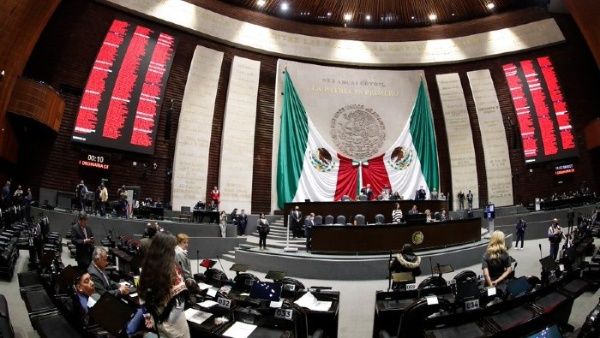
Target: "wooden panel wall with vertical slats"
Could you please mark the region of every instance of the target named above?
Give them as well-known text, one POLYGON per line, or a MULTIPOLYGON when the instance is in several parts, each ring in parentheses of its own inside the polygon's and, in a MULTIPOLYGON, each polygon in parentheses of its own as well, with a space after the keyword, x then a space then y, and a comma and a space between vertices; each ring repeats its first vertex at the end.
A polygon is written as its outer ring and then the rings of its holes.
MULTIPOLYGON (((274 112, 276 65, 277 59, 272 56, 239 49, 138 18, 98 3, 81 0, 71 0, 61 5, 42 36, 27 66, 26 75, 31 78, 44 81, 56 88, 62 89, 66 104, 63 122, 55 139, 44 139, 38 150, 32 149, 32 159, 21 161, 19 165, 40 168, 36 172, 21 178, 27 185, 72 191, 81 176, 93 180, 94 173, 82 172, 76 165, 83 151, 91 150, 70 140, 81 91, 85 85, 90 68, 110 23, 116 17, 137 21, 152 28, 164 31, 177 36, 178 44, 163 102, 176 101, 172 114, 167 114, 168 104, 161 108, 155 154, 150 156, 96 148, 90 149, 103 152, 110 158, 109 192, 113 198, 117 187, 122 184, 142 186, 142 195, 163 201, 170 199, 170 178, 167 174, 173 158, 179 110, 189 67, 195 46, 199 45, 225 52, 218 89, 213 121, 206 121, 213 125, 206 191, 198 192, 199 199, 205 199, 213 185, 218 185, 224 109, 232 60, 235 55, 261 61, 257 110, 254 163, 253 174, 252 213, 270 212, 272 132, 273 118, 278 118, 278 113, 274 112), (131 167, 132 161, 158 164, 157 171, 131 167), (170 124, 165 120, 168 115, 171 119, 170 124)), ((600 87, 600 80, 589 70, 597 68, 572 20, 566 16, 557 19, 567 38, 566 43, 523 53, 459 64, 424 67, 431 100, 438 142, 442 192, 456 194, 450 188, 451 176, 450 167, 445 128, 435 78, 436 74, 455 72, 460 74, 472 126, 478 167, 483 168, 483 150, 473 100, 466 77, 466 71, 489 68, 497 89, 505 126, 509 126, 509 118, 516 121, 508 88, 501 68, 504 63, 548 54, 554 63, 573 116, 580 156, 576 161, 579 170, 576 174, 576 181, 598 184, 583 139, 583 126, 591 119, 590 112, 600 111, 600 101, 594 88, 600 87)), ((555 189, 563 189, 552 184, 539 184, 539 182, 553 182, 553 169, 548 165, 536 166, 531 174, 525 165, 520 147, 512 147, 508 137, 514 180, 516 201, 529 202, 533 197, 548 195, 555 189)), ((477 174, 480 185, 481 202, 485 202, 487 192, 485 171, 481 170, 477 174)), ((523 20, 523 12, 518 12, 519 20, 523 20)), ((391 33, 381 31, 382 38, 391 33)), ((506 16, 507 23, 511 22, 510 16, 506 16)), ((533 16, 541 15, 535 11, 533 16)))
POLYGON ((16 82, 8 108, 9 112, 34 120, 50 128, 56 132, 59 130, 62 119, 64 113, 65 103, 61 95, 48 85, 34 80, 23 78, 19 78, 16 82))

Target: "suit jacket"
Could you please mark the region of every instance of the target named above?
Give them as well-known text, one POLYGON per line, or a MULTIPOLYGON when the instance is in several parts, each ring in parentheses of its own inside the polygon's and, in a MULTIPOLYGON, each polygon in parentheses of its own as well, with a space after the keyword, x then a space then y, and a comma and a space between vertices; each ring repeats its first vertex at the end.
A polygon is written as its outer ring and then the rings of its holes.
POLYGON ((120 296, 119 288, 118 284, 111 280, 107 274, 102 272, 95 264, 90 264, 88 271, 95 286, 95 290, 100 296, 107 292, 116 297, 120 296))
POLYGON ((175 259, 177 263, 181 269, 183 276, 185 280, 192 279, 193 279, 193 276, 191 270, 191 266, 190 261, 183 249, 182 250, 179 246, 175 246, 175 259))
POLYGON ((368 200, 372 200, 373 194, 373 190, 365 187, 366 188, 362 188, 361 191, 362 194, 366 195, 368 200))
POLYGON ((292 220, 292 224, 299 225, 303 224, 302 223, 303 215, 302 217, 302 213, 299 209, 298 211, 294 210, 290 212, 290 215, 292 220), (297 211, 297 216, 296 214, 297 211))
MULTIPOLYGON (((78 263, 86 268, 91 263, 94 246, 92 243, 84 244, 84 241, 86 238, 79 224, 75 224, 71 230, 71 242, 75 245, 76 249, 76 256, 75 258, 78 263)), ((90 227, 86 226, 87 238, 93 237, 93 233, 90 227)))

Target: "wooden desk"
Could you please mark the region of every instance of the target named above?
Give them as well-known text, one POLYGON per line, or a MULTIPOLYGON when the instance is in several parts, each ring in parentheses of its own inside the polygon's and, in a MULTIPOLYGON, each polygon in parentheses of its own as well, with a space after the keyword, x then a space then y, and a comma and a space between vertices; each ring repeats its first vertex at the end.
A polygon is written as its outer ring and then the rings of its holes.
POLYGON ((416 250, 443 248, 481 240, 481 227, 479 218, 420 224, 393 224, 358 226, 313 226, 312 231, 312 251, 327 253, 369 253, 399 251, 405 243, 411 243, 416 250))
POLYGON ((347 223, 353 223, 355 214, 363 214, 367 223, 374 223, 375 215, 380 214, 384 215, 386 222, 391 222, 391 215, 396 203, 400 203, 400 208, 406 215, 413 205, 417 205, 418 211, 423 212, 427 209, 431 210, 432 214, 437 211, 444 209, 448 211, 448 200, 426 200, 422 201, 408 200, 402 200, 398 201, 359 201, 337 202, 316 202, 294 203, 286 203, 284 209, 284 214, 286 218, 297 205, 302 212, 305 218, 311 212, 324 218, 327 214, 336 217, 339 215, 345 215, 347 223))

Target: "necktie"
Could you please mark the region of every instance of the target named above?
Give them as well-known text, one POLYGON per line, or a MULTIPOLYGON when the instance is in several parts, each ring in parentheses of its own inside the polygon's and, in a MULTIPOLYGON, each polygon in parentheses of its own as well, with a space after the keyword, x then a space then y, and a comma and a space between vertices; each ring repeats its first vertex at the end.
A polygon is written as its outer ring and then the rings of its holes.
POLYGON ((86 229, 84 226, 83 228, 82 231, 83 229, 84 238, 87 239, 88 238, 86 229))

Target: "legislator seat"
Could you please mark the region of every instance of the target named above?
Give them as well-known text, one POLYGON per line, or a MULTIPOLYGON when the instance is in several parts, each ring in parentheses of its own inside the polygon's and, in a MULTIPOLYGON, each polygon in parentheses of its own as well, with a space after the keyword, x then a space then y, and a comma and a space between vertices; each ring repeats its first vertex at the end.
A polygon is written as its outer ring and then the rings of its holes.
POLYGON ((326 215, 325 220, 325 225, 332 225, 334 222, 334 217, 331 215, 326 215))
POLYGON ((314 219, 314 225, 322 225, 323 223, 323 217, 320 215, 316 215, 314 219))
POLYGON ((186 220, 187 222, 191 222, 193 214, 192 215, 191 207, 187 206, 181 206, 179 218, 179 220, 186 220))
POLYGON ((334 223, 338 224, 342 224, 342 225, 346 224, 346 217, 343 215, 338 215, 336 218, 336 222, 334 223))
POLYGON ((378 224, 384 224, 385 222, 385 216, 382 214, 377 214, 375 217, 375 223, 378 224))
POLYGON ((365 216, 361 214, 357 214, 354 216, 355 224, 356 225, 366 225, 365 216))

